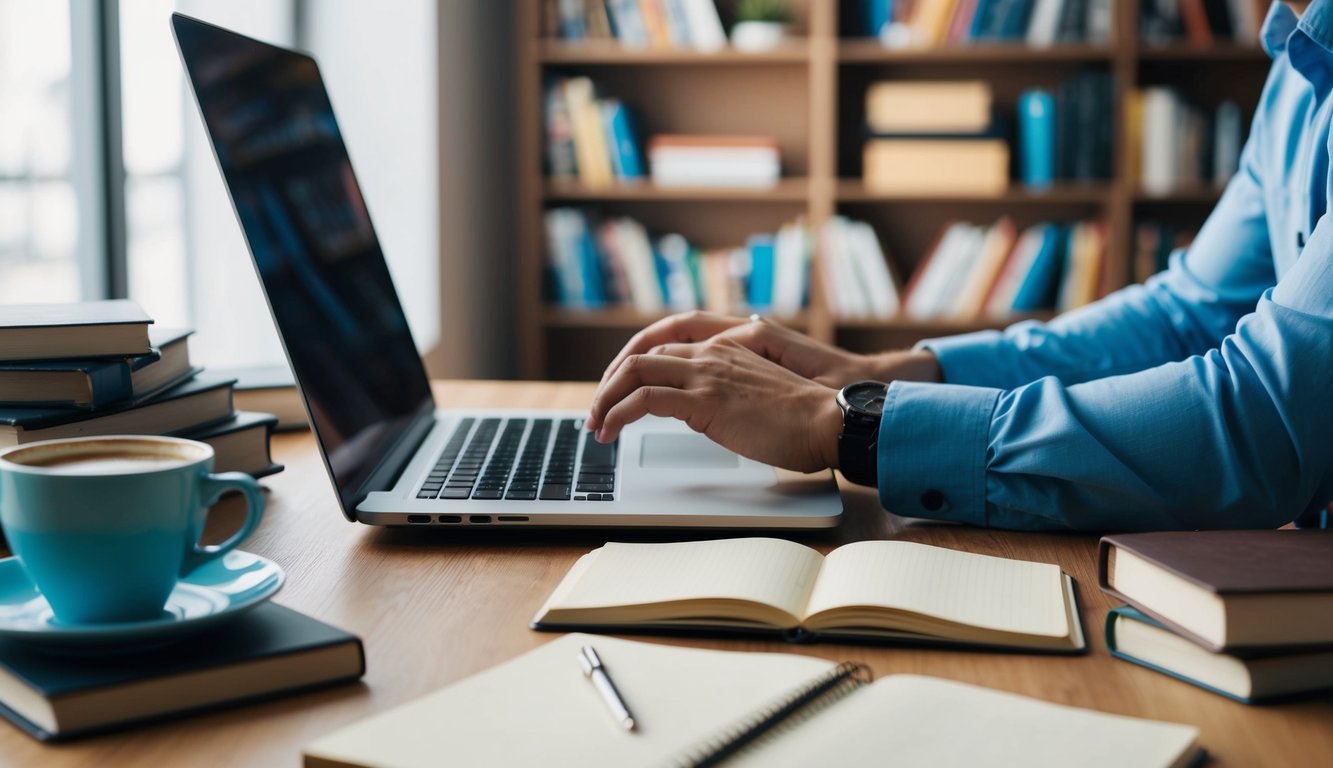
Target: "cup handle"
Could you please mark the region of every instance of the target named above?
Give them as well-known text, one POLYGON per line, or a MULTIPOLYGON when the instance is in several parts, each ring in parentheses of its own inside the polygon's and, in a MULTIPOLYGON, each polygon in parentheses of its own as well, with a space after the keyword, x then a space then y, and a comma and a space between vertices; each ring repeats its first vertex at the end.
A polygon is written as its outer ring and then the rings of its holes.
POLYGON ((201 495, 206 506, 212 506, 225 491, 238 489, 245 497, 248 515, 239 530, 221 544, 203 546, 193 543, 191 552, 187 552, 181 571, 182 577, 199 567, 226 554, 251 534, 261 521, 264 509, 264 500, 258 483, 253 477, 241 472, 228 472, 217 474, 207 474, 200 477, 201 495))

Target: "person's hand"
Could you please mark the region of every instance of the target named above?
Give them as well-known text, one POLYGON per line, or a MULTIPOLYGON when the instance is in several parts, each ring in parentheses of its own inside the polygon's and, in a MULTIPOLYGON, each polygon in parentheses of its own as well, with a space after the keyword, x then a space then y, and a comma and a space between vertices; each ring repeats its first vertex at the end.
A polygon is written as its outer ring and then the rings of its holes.
POLYGON ((874 377, 877 367, 875 358, 856 354, 820 342, 772 321, 761 319, 748 319, 699 311, 674 315, 656 322, 636 334, 607 368, 602 378, 603 386, 628 357, 638 354, 651 353, 664 344, 699 342, 714 338, 729 339, 799 375, 831 387, 840 388, 851 382, 874 377))
POLYGON ((837 466, 837 438, 842 428, 842 413, 836 402, 836 390, 791 371, 752 352, 737 341, 715 333, 704 343, 671 343, 655 345, 653 354, 630 354, 620 358, 599 389, 587 423, 601 443, 615 440, 624 426, 648 414, 677 418, 723 447, 766 464, 806 472, 837 466))

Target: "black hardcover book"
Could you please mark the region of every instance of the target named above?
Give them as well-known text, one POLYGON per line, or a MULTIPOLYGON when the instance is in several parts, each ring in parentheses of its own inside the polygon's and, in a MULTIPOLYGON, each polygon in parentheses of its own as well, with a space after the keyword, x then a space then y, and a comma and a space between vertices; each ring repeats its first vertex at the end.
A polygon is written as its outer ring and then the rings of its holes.
POLYGON ((0 362, 0 403, 15 407, 64 408, 96 410, 134 399, 144 399, 183 382, 199 371, 190 365, 188 345, 189 330, 149 328, 149 337, 153 348, 146 354, 116 358, 93 358, 0 362))
POLYGON ((153 322, 136 303, 128 300, 110 300, 69 304, 25 305, 0 305, 0 361, 100 357, 124 357, 147 354, 150 350, 147 328, 153 322))
POLYGON ((59 408, 26 408, 0 407, 0 448, 45 439, 113 434, 176 434, 228 419, 232 416, 231 387, 236 380, 203 375, 148 398, 137 399, 102 411, 88 412, 59 408))
POLYGON ((359 679, 366 669, 361 639, 280 605, 267 602, 213 631, 183 638, 171 645, 137 653, 101 655, 59 655, 42 651, 38 645, 10 639, 0 639, 0 715, 39 740, 63 740, 200 711, 359 679))
POLYGON ((215 449, 214 472, 241 471, 257 478, 281 472, 284 466, 273 462, 270 455, 270 437, 279 420, 273 414, 242 411, 238 411, 233 418, 199 430, 190 431, 179 436, 207 443, 215 449))

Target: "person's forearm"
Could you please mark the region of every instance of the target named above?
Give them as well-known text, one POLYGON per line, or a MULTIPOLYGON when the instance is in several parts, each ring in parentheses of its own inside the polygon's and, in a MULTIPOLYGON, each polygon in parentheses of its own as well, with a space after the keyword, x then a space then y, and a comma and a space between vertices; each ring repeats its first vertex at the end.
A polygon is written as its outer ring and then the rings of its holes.
POLYGON ((1086 530, 1254 527, 1275 527, 1320 509, 1333 497, 1333 415, 1327 396, 1333 389, 1329 339, 1333 339, 1333 223, 1312 236, 1301 261, 1216 350, 1142 372, 1069 386, 1051 376, 1010 391, 978 387, 895 383, 890 389, 880 436, 880 499, 891 512, 1005 528, 1086 530))

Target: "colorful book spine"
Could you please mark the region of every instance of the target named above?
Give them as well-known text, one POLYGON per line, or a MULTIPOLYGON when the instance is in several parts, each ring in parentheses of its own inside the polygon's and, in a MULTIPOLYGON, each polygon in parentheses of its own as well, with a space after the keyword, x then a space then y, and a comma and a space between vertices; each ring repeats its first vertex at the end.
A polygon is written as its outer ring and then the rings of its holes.
POLYGON ((1055 177, 1055 104, 1053 96, 1046 90, 1034 89, 1023 93, 1019 100, 1020 170, 1023 183, 1035 189, 1041 189, 1051 186, 1055 177))

